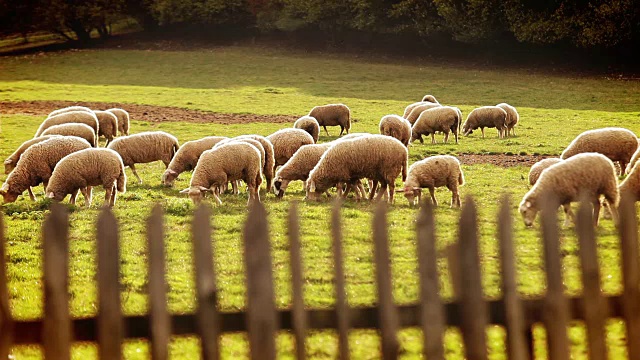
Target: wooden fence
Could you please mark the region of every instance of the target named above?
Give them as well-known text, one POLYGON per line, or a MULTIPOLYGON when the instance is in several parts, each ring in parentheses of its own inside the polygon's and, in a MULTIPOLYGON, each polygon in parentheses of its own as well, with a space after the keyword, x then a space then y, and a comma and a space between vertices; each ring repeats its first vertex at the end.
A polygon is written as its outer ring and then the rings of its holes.
POLYGON ((260 204, 251 207, 243 232, 246 270, 247 308, 245 312, 219 312, 211 243, 210 210, 206 205, 196 210, 192 226, 198 309, 194 314, 171 315, 167 311, 164 252, 163 215, 159 205, 154 208, 147 224, 149 279, 149 314, 144 316, 123 316, 120 303, 118 229, 115 217, 110 210, 104 209, 99 216, 97 238, 99 309, 97 317, 73 319, 69 315, 68 278, 68 216, 64 207, 54 204, 44 224, 44 319, 31 321, 14 321, 11 316, 8 296, 2 216, 0 218, 0 359, 6 359, 12 344, 42 344, 45 357, 53 359, 69 359, 71 343, 75 341, 96 341, 100 358, 119 359, 124 339, 149 339, 152 359, 167 359, 170 335, 197 335, 201 340, 202 358, 215 359, 220 357, 219 338, 222 333, 247 331, 252 358, 272 359, 276 357, 275 334, 281 330, 291 331, 295 338, 297 359, 306 358, 305 338, 311 329, 333 329, 337 332, 340 358, 349 359, 349 329, 378 329, 381 339, 381 357, 395 359, 399 350, 397 333, 400 328, 419 327, 424 337, 424 356, 430 360, 444 358, 443 333, 448 326, 460 327, 467 359, 487 359, 486 327, 490 325, 502 325, 506 332, 506 351, 509 359, 533 359, 532 326, 541 322, 547 330, 547 350, 549 359, 569 359, 568 325, 571 320, 582 320, 586 326, 589 357, 593 359, 607 359, 605 320, 613 317, 622 318, 626 325, 627 354, 630 359, 640 359, 640 274, 637 237, 638 233, 634 201, 624 196, 620 208, 620 235, 624 292, 615 296, 604 296, 601 292, 595 239, 590 204, 582 204, 577 215, 577 225, 584 292, 581 297, 566 297, 563 291, 556 208, 548 200, 541 214, 541 223, 547 286, 546 295, 536 299, 523 299, 518 295, 509 200, 505 197, 502 201, 498 217, 503 299, 488 300, 483 296, 478 250, 477 212, 473 199, 466 199, 460 218, 458 246, 449 260, 452 271, 456 301, 444 303, 439 295, 439 275, 437 269, 433 209, 426 203, 419 212, 417 226, 420 298, 417 304, 397 306, 392 298, 386 205, 382 204, 374 211, 373 227, 378 301, 376 307, 350 308, 346 302, 339 203, 334 206, 331 219, 336 303, 334 309, 308 309, 304 307, 299 225, 296 205, 292 204, 288 220, 293 296, 291 309, 276 309, 266 211, 260 204))

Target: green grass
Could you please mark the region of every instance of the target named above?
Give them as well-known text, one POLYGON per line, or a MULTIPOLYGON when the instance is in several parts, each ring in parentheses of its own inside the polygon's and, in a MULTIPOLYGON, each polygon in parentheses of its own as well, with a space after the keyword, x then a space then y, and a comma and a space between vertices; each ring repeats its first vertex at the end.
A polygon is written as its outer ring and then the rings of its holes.
MULTIPOLYGON (((517 107, 522 115, 517 137, 499 140, 491 130, 483 141, 477 133, 461 139, 460 144, 415 144, 410 147, 411 162, 436 153, 525 153, 558 154, 580 131, 605 126, 623 126, 640 133, 640 84, 596 78, 573 78, 516 70, 461 68, 443 64, 409 64, 386 59, 363 59, 246 47, 223 47, 197 51, 173 51, 89 50, 0 58, 0 101, 49 100, 97 101, 162 105, 229 113, 304 115, 313 105, 337 101, 350 105, 355 119, 353 132, 376 132, 380 117, 389 113, 402 113, 404 106, 431 92, 443 103, 459 106, 466 115, 475 106, 508 102, 517 107)), ((139 186, 130 175, 127 193, 119 197, 115 212, 120 224, 123 304, 125 314, 141 314, 147 312, 145 222, 153 203, 162 203, 166 213, 168 304, 174 314, 195 311, 195 293, 192 268, 192 250, 189 234, 193 204, 177 191, 188 186, 190 174, 182 174, 172 190, 160 186, 161 163, 138 166, 145 183, 139 186)), ((461 195, 473 195, 479 206, 481 260, 485 293, 488 298, 500 297, 498 251, 495 231, 498 200, 505 190, 512 194, 512 213, 515 219, 517 265, 520 292, 530 297, 544 293, 545 283, 539 229, 525 229, 515 207, 527 189, 527 167, 501 168, 490 165, 463 166, 467 183, 461 195)), ((47 210, 46 202, 22 197, 15 203, 2 206, 6 218, 11 304, 14 315, 23 320, 42 316, 40 227, 47 210)), ((246 215, 246 193, 239 196, 225 195, 222 206, 215 207, 213 216, 216 269, 220 287, 219 300, 223 312, 244 309, 245 299, 241 228, 246 215)), ((310 308, 329 307, 334 303, 329 221, 330 202, 300 203, 305 281, 305 302, 310 308)), ((372 204, 347 201, 343 208, 344 245, 348 302, 354 307, 376 303, 371 234, 372 204)), ((93 208, 71 207, 70 279, 71 311, 77 317, 97 314, 95 276, 95 223, 103 192, 97 191, 93 208)), ((418 299, 417 265, 414 228, 416 212, 403 197, 398 197, 389 214, 394 296, 398 304, 412 303, 418 299)), ((261 193, 269 215, 277 305, 283 309, 291 306, 286 218, 290 200, 304 197, 300 184, 293 183, 283 202, 269 194, 261 193)), ((231 125, 176 123, 151 123, 133 118, 132 132, 160 129, 173 133, 183 142, 211 134, 232 136, 249 133, 268 135, 287 124, 253 124, 231 125)), ((598 230, 598 246, 604 292, 620 293, 619 247, 611 220, 603 220, 598 230)), ((1 115, 0 156, 4 159, 23 141, 31 137, 43 117, 28 115, 1 115)), ((568 294, 577 295, 581 290, 577 242, 572 228, 561 230, 564 277, 568 294)), ((436 210, 438 247, 440 251, 455 240, 459 210, 449 208, 450 193, 441 189, 436 192, 441 206, 436 210)), ((351 336, 353 358, 376 358, 379 341, 372 331, 356 331, 351 336)), ((312 357, 335 358, 337 342, 330 332, 317 332, 307 342, 312 357)), ((403 357, 414 358, 420 355, 421 339, 419 331, 407 328, 400 333, 403 357)), ((222 338, 225 359, 247 356, 245 335, 233 334, 222 338)), ((175 358, 193 358, 198 352, 195 338, 178 338, 170 347, 175 358)), ((493 326, 488 332, 491 359, 504 359, 504 331, 493 326)), ((616 319, 608 329, 612 355, 623 352, 624 328, 616 319)), ((570 331, 574 358, 587 358, 584 330, 577 326, 570 331)), ((447 355, 456 360, 464 357, 458 332, 451 328, 446 337, 447 355)), ((146 358, 149 349, 144 342, 129 342, 124 349, 128 359, 146 358)), ((452 293, 445 259, 439 260, 443 296, 450 300, 452 293)), ((285 333, 278 338, 279 355, 293 357, 293 339, 285 333)), ((96 357, 96 349, 83 343, 74 348, 74 358, 96 357)), ((20 347, 14 351, 21 358, 39 357, 37 347, 20 347)), ((332 140, 337 133, 333 128, 331 137, 321 136, 321 141, 332 140)), ((544 346, 538 345, 537 355, 544 356, 544 346)), ((536 338, 541 340, 545 332, 536 331, 536 338)))

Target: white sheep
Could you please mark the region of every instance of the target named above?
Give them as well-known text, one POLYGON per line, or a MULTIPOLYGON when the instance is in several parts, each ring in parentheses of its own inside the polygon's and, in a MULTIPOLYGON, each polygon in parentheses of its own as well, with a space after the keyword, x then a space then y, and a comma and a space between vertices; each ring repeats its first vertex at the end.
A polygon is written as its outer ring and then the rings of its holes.
POLYGON ((482 133, 482 138, 484 138, 484 128, 497 128, 499 138, 503 138, 505 136, 507 113, 504 109, 496 106, 483 106, 472 110, 467 117, 462 129, 465 136, 471 134, 475 129, 480 128, 482 133))
POLYGON ((142 180, 136 171, 135 164, 142 163, 147 163, 161 160, 167 168, 173 157, 179 148, 179 143, 175 136, 162 131, 154 131, 152 132, 144 132, 122 137, 118 137, 108 144, 108 148, 116 151, 122 157, 123 163, 131 169, 141 185, 142 180))
POLYGON ((516 108, 506 103, 502 103, 495 105, 506 111, 507 115, 506 125, 507 129, 506 133, 507 137, 511 132, 511 136, 515 136, 515 127, 519 122, 519 114, 516 109, 516 108))
POLYGON ((421 114, 426 110, 434 108, 441 107, 441 105, 440 104, 428 103, 430 102, 414 107, 411 111, 407 116, 406 118, 412 126, 413 126, 421 114))
POLYGON ((113 108, 105 110, 113 113, 117 117, 118 129, 120 135, 129 135, 130 117, 129 113, 126 110, 118 108, 113 108))
POLYGON ((275 152, 273 144, 266 137, 254 134, 250 135, 245 135, 237 136, 236 139, 250 138, 259 141, 262 145, 265 151, 265 159, 263 171, 263 174, 266 180, 267 190, 271 188, 275 172, 275 152))
POLYGON ((61 135, 45 135, 47 136, 42 136, 28 140, 24 142, 19 146, 17 150, 4 160, 5 174, 9 174, 16 166, 20 159, 23 153, 31 146, 38 143, 49 139, 53 137, 58 137, 61 135))
POLYGON ((569 225, 569 220, 574 217, 569 206, 571 202, 579 201, 581 196, 585 196, 593 205, 594 224, 597 225, 600 211, 600 195, 604 195, 613 219, 617 223, 617 209, 619 198, 617 179, 613 162, 603 155, 596 153, 582 153, 551 166, 542 172, 537 182, 524 196, 519 208, 526 226, 531 226, 539 210, 541 196, 548 194, 563 207, 566 215, 565 226, 569 225))
POLYGON ((407 119, 412 110, 419 106, 426 105, 439 105, 439 103, 435 103, 428 101, 420 101, 418 102, 412 103, 405 107, 403 114, 403 118, 407 119))
POLYGON ((98 120, 96 116, 93 112, 79 111, 71 111, 69 112, 65 112, 45 119, 39 127, 34 137, 38 137, 48 128, 52 126, 67 123, 83 123, 91 127, 97 135, 99 132, 99 124, 98 120))
POLYGON ((274 192, 278 198, 282 198, 290 181, 303 180, 303 188, 306 188, 306 181, 311 171, 315 167, 322 156, 329 147, 333 145, 333 141, 328 143, 304 145, 297 150, 294 154, 276 173, 273 184, 274 192))
POLYGON ((640 162, 636 162, 633 166, 628 168, 629 169, 628 176, 624 180, 618 187, 620 195, 634 196, 635 201, 640 201, 640 162))
POLYGON ((390 136, 396 138, 406 146, 408 146, 411 139, 411 124, 405 119, 399 116, 400 115, 390 114, 382 117, 379 124, 379 128, 380 134, 390 136))
POLYGON ((210 149, 219 142, 228 138, 221 136, 210 136, 195 140, 185 142, 178 150, 165 171, 162 176, 162 183, 166 186, 172 186, 177 177, 183 172, 193 170, 195 167, 199 158, 203 152, 210 149))
POLYGON ((316 106, 310 111, 308 115, 315 118, 320 126, 322 126, 329 137, 329 135, 326 126, 340 126, 341 130, 339 136, 341 136, 344 130, 348 135, 351 125, 351 117, 350 110, 345 104, 328 104, 321 106, 316 106))
POLYGON ((91 113, 94 112, 90 108, 83 106, 71 106, 67 107, 55 110, 50 113, 49 113, 48 117, 52 117, 63 113, 75 111, 83 111, 91 113))
POLYGON ((85 206, 90 208, 92 201, 92 187, 102 185, 105 191, 105 200, 103 206, 113 207, 116 202, 117 192, 126 193, 126 177, 123 163, 119 154, 111 149, 101 148, 89 148, 68 155, 61 159, 54 169, 46 189, 46 196, 57 201, 62 201, 69 193, 71 197, 70 203, 75 204, 78 191, 82 191, 85 198, 85 206))
POLYGON ((630 173, 631 169, 633 168, 640 157, 640 138, 639 141, 639 147, 636 151, 632 156, 627 166, 626 171, 628 173, 630 173))
POLYGON ((63 136, 58 137, 54 137, 30 146, 22 155, 14 170, 10 173, 5 182, 0 189, 0 193, 3 197, 5 203, 16 201, 17 197, 27 190, 31 199, 35 201, 36 199, 31 188, 44 182, 45 189, 56 165, 62 158, 71 153, 92 147, 86 140, 72 136, 69 137, 63 136))
POLYGON ((422 98, 422 102, 429 102, 438 104, 439 103, 435 97, 433 95, 427 94, 422 98))
POLYGON ((438 205, 435 195, 435 188, 446 186, 452 193, 451 207, 460 207, 461 203, 458 190, 458 186, 464 185, 464 176, 458 159, 453 156, 447 155, 436 155, 416 162, 409 167, 407 178, 404 184, 402 191, 410 204, 415 205, 421 201, 421 193, 423 188, 428 188, 434 206, 438 205))
POLYGON ((97 137, 92 128, 85 124, 81 123, 67 123, 65 124, 55 125, 50 127, 43 131, 41 136, 57 135, 66 136, 76 136, 84 139, 92 145, 92 147, 97 147, 98 143, 97 137))
POLYGON ((293 127, 304 130, 310 134, 314 140, 314 143, 317 143, 319 136, 320 129, 318 122, 315 118, 311 116, 306 115, 301 117, 294 122, 293 127))
POLYGON ((203 152, 194 170, 189 187, 180 192, 188 194, 192 201, 197 204, 201 201, 205 192, 212 192, 218 204, 223 204, 218 196, 218 189, 229 182, 238 180, 242 180, 247 184, 249 192, 249 202, 256 201, 260 201, 259 192, 259 188, 262 182, 262 178, 260 153, 256 147, 250 144, 241 142, 231 142, 223 146, 203 152))
POLYGON ((533 186, 537 181, 541 175, 542 171, 562 161, 562 159, 558 158, 547 158, 542 160, 535 163, 530 169, 528 176, 529 184, 533 186))
POLYGON ((578 135, 561 154, 561 159, 567 159, 579 153, 592 152, 596 152, 604 155, 614 162, 618 162, 621 169, 621 174, 625 173, 627 165, 638 148, 638 140, 634 133, 627 129, 616 127, 609 127, 586 131, 578 135))
POLYGON ((100 111, 96 110, 94 113, 98 120, 99 124, 99 128, 98 137, 103 135, 106 139, 105 147, 110 142, 117 136, 118 132, 118 120, 117 116, 113 113, 108 111, 100 111))
POLYGON ((458 135, 459 125, 462 121, 460 109, 448 106, 440 106, 423 111, 414 124, 411 130, 411 141, 419 140, 423 143, 422 135, 431 134, 432 144, 436 144, 435 137, 435 132, 442 132, 445 134, 444 143, 447 143, 450 131, 454 134, 456 145, 458 142, 458 135))
MULTIPOLYGON (((252 145, 257 148, 260 154, 261 164, 261 168, 264 169, 266 156, 266 153, 264 148, 260 142, 254 139, 245 137, 246 138, 232 138, 223 140, 216 144, 213 149, 223 146, 231 142, 241 142, 248 143, 252 145)), ((239 180, 232 182, 233 190, 234 195, 240 193, 239 189, 240 181, 239 180)), ((221 188, 221 192, 224 191, 224 187, 221 188)), ((267 193, 269 190, 267 188, 267 193)))
POLYGON ((314 144, 313 137, 303 130, 292 128, 287 128, 285 129, 281 129, 266 137, 272 143, 274 150, 274 159, 275 157, 274 172, 277 166, 284 165, 302 145, 314 144))

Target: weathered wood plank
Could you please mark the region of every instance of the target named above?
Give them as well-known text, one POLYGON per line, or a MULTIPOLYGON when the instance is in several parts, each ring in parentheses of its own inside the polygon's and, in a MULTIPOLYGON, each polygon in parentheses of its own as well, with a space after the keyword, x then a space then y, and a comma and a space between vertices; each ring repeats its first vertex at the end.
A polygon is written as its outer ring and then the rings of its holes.
POLYGON ((635 204, 635 197, 630 193, 621 194, 619 234, 621 245, 622 269, 624 292, 622 296, 623 306, 623 316, 626 323, 628 355, 629 359, 640 359, 640 264, 638 254, 638 225, 635 204))
POLYGON ((7 359, 9 355, 12 343, 13 333, 13 327, 11 311, 9 301, 7 270, 7 265, 5 249, 6 240, 5 238, 4 217, 1 211, 0 213, 0 359, 7 359))
POLYGON ((167 289, 165 277, 165 257, 163 221, 163 212, 160 204, 156 204, 153 209, 151 215, 147 221, 147 238, 149 269, 149 286, 149 305, 151 358, 155 360, 166 360, 168 357, 168 347, 172 330, 171 329, 171 319, 167 309, 167 289))
POLYGON ((339 358, 345 360, 350 358, 350 350, 348 339, 348 335, 350 326, 350 310, 347 303, 345 286, 344 263, 342 245, 342 234, 340 212, 341 202, 338 198, 333 205, 331 219, 331 227, 334 264, 334 276, 336 303, 335 307, 336 321, 336 326, 338 334, 339 358))
POLYGON ((304 304, 303 283, 303 267, 301 251, 300 231, 297 202, 291 202, 288 219, 288 233, 290 246, 290 257, 293 299, 291 312, 293 317, 292 322, 296 346, 296 351, 297 359, 306 359, 306 348, 305 343, 308 324, 307 316, 304 304))
POLYGON ((68 273, 69 248, 68 239, 68 214, 66 208, 58 203, 52 203, 50 212, 45 221, 43 231, 43 255, 44 313, 42 340, 44 354, 45 358, 61 360, 69 359, 72 339, 71 321, 69 316, 68 273))

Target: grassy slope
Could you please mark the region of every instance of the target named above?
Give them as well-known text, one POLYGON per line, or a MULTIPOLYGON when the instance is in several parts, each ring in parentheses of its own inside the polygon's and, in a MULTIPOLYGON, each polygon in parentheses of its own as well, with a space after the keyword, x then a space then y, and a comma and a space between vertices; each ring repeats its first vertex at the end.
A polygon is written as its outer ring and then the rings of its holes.
MULTIPOLYGON (((518 107, 523 119, 516 138, 497 140, 492 130, 484 141, 475 134, 454 145, 417 145, 410 148, 412 162, 431 153, 496 152, 558 153, 576 134, 586 129, 618 124, 640 132, 638 83, 590 79, 575 79, 518 72, 463 69, 442 65, 412 65, 307 55, 254 48, 218 48, 210 51, 186 52, 136 51, 83 51, 0 59, 0 100, 43 100, 106 101, 179 106, 213 111, 264 114, 303 114, 314 105, 338 100, 349 104, 357 120, 352 130, 376 132, 379 118, 386 113, 401 113, 404 106, 430 92, 444 103, 460 106, 465 115, 472 107, 506 101, 518 107)), ((191 245, 187 235, 193 205, 176 191, 188 185, 189 173, 181 176, 174 190, 161 188, 159 178, 163 168, 159 163, 140 166, 145 185, 139 185, 129 178, 128 192, 120 198, 115 212, 121 224, 123 303, 126 314, 146 312, 144 221, 153 202, 163 202, 167 214, 169 306, 174 313, 195 310, 191 263, 191 245)), ((41 316, 40 265, 37 231, 46 212, 46 202, 33 203, 24 198, 2 208, 7 217, 9 269, 14 314, 22 319, 41 316)), ((494 216, 501 190, 510 190, 516 203, 526 191, 526 167, 503 169, 488 165, 463 166, 467 183, 461 192, 474 195, 480 207, 483 280, 488 297, 499 297, 499 278, 494 216)), ((220 305, 226 311, 244 307, 243 269, 240 233, 247 197, 223 197, 224 205, 214 210, 216 265, 220 283, 220 305)), ((329 204, 301 203, 303 241, 306 276, 305 298, 309 307, 330 306, 333 302, 328 221, 329 204)), ((367 305, 375 302, 370 229, 371 205, 348 202, 343 208, 348 294, 350 305, 367 305)), ((96 314, 94 247, 94 224, 98 208, 73 210, 71 236, 71 305, 74 316, 96 314)), ((399 304, 418 299, 413 221, 416 212, 400 197, 389 216, 394 278, 394 297, 399 304)), ((278 306, 287 307, 290 302, 285 218, 288 202, 277 202, 270 194, 265 201, 270 217, 278 306)), ((526 229, 516 220, 518 266, 521 292, 529 295, 540 294, 544 288, 540 245, 536 230, 526 229)), ((232 136, 247 133, 268 134, 286 125, 280 124, 211 125, 176 123, 150 124, 134 118, 133 132, 159 128, 175 134, 182 142, 211 134, 232 136)), ((613 293, 620 290, 619 253, 611 221, 605 220, 599 229, 599 252, 605 292, 613 293)), ((23 141, 31 137, 42 117, 25 115, 2 116, 0 155, 4 158, 23 141)), ((565 229, 563 247, 566 285, 570 294, 580 293, 577 246, 571 229, 565 229)), ((442 206, 437 210, 439 249, 454 241, 458 211, 442 206)), ((377 339, 370 331, 353 335, 354 358, 375 358, 377 339)), ((334 357, 336 344, 328 334, 322 332, 309 339, 309 349, 315 357, 334 357)), ((235 335, 222 338, 227 358, 246 354, 243 335, 235 335)), ((400 334, 407 358, 419 354, 420 334, 413 329, 400 334)), ((173 354, 182 358, 193 358, 196 342, 180 338, 172 348, 173 354)), ((491 358, 502 358, 503 341, 500 329, 490 330, 491 358)), ((574 356, 581 357, 586 353, 581 328, 571 329, 574 356)), ((458 359, 463 353, 453 330, 447 337, 447 352, 458 359)), ((139 358, 147 352, 142 342, 126 346, 127 358, 139 358)), ((282 355, 291 356, 293 347, 290 337, 281 336, 279 343, 282 355)), ((446 273, 446 262, 440 262, 444 297, 452 296, 446 273)), ((612 344, 620 343, 624 333, 619 323, 614 323, 611 334, 612 344)), ((94 348, 80 345, 73 355, 81 359, 95 352, 94 348)), ((286 198, 300 200, 303 195, 299 184, 294 184, 286 198)), ((445 206, 449 200, 449 193, 440 189, 437 199, 445 206)), ((19 355, 38 353, 32 348, 20 348, 19 355)), ((96 192, 96 201, 101 204, 101 191, 96 192)))

